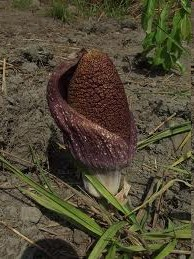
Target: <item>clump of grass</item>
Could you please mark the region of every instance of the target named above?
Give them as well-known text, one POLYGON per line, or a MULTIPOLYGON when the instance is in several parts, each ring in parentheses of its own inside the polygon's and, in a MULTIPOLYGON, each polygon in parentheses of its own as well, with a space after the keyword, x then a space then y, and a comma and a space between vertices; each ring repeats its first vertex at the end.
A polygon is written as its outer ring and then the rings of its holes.
POLYGON ((95 3, 91 3, 90 1, 82 0, 72 0, 69 6, 67 1, 59 0, 53 0, 50 10, 50 15, 65 22, 69 21, 73 18, 77 17, 77 14, 82 17, 98 17, 102 15, 108 17, 121 18, 127 14, 128 14, 131 1, 129 0, 121 0, 117 1, 109 0, 100 1, 95 3), (75 13, 71 11, 71 8, 67 8, 70 6, 74 6, 77 11, 75 15, 75 13))
POLYGON ((60 20, 64 22, 66 22, 70 20, 72 15, 71 14, 68 9, 67 3, 61 0, 54 0, 51 5, 50 12, 49 12, 51 16, 60 20))
POLYGON ((74 0, 73 2, 80 11, 82 15, 90 17, 91 16, 95 16, 104 15, 108 17, 120 18, 128 14, 129 9, 131 2, 130 0, 123 0, 117 1, 109 0, 99 1, 99 3, 91 4, 84 0, 74 0))
POLYGON ((13 7, 16 8, 21 9, 19 10, 24 10, 29 9, 32 3, 32 0, 13 0, 12 3, 13 7))

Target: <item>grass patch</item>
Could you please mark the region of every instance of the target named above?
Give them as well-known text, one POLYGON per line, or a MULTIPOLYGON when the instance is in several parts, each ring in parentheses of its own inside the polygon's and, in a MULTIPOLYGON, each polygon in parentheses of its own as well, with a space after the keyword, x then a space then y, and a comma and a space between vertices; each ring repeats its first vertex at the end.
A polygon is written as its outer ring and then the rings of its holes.
POLYGON ((66 22, 70 20, 71 20, 72 16, 71 12, 68 10, 68 6, 66 2, 59 0, 54 0, 52 3, 51 7, 49 11, 49 15, 53 17, 62 21, 62 22, 66 22))
MULTIPOLYGON (((169 218, 166 228, 147 228, 146 222, 138 217, 138 213, 143 209, 143 212, 146 213, 153 207, 157 197, 162 195, 176 182, 181 180, 175 179, 168 182, 163 186, 158 186, 157 190, 149 197, 148 196, 142 205, 132 210, 130 209, 128 205, 123 205, 101 185, 95 177, 90 177, 89 179, 94 187, 100 192, 105 199, 107 205, 102 209, 101 205, 89 197, 80 193, 80 197, 86 199, 90 199, 90 202, 87 201, 88 211, 91 210, 91 206, 95 206, 96 215, 90 216, 89 212, 84 212, 72 204, 69 200, 67 201, 61 198, 50 189, 47 188, 47 183, 41 184, 37 183, 34 179, 26 175, 19 170, 8 161, 4 157, 0 155, 0 161, 7 170, 11 172, 16 176, 24 183, 29 186, 26 188, 18 188, 21 192, 29 197, 42 206, 54 212, 64 218, 76 227, 82 229, 96 239, 96 244, 88 258, 94 259, 101 258, 102 254, 108 258, 122 258, 126 255, 130 258, 134 258, 135 255, 143 257, 149 254, 150 255, 155 256, 151 258, 162 258, 176 252, 176 246, 179 240, 191 240, 191 226, 190 222, 185 222, 175 226, 169 218), (115 210, 114 214, 109 211, 110 205, 110 201, 115 210)), ((180 181, 189 187, 191 186, 188 182, 180 181)), ((152 214, 146 215, 146 219, 150 218, 152 214)), ((75 190, 75 194, 79 195, 79 191, 75 190)))
POLYGON ((21 10, 25 10, 30 8, 32 3, 32 0, 13 0, 12 3, 13 7, 21 10))
POLYGON ((61 21, 66 22, 70 21, 72 19, 76 19, 77 16, 89 18, 90 17, 99 17, 101 16, 118 18, 119 19, 123 17, 129 13, 129 9, 131 2, 130 0, 123 0, 117 1, 109 0, 105 0, 100 3, 89 3, 89 1, 83 0, 72 0, 69 5, 67 1, 59 0, 53 0, 49 13, 51 16, 61 20, 61 21))

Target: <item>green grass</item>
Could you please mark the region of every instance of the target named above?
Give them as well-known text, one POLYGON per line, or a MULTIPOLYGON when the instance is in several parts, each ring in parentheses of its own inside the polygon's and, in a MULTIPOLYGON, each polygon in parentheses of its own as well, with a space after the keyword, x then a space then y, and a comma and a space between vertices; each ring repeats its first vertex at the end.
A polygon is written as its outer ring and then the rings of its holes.
MULTIPOLYGON (((169 180, 159 179, 155 181, 152 190, 140 206, 132 209, 128 204, 124 205, 119 202, 90 172, 82 171, 87 179, 98 191, 104 199, 103 204, 99 201, 97 201, 65 184, 66 188, 68 188, 78 197, 85 203, 84 211, 76 206, 69 200, 64 200, 53 190, 54 188, 48 172, 42 169, 37 157, 31 148, 33 159, 33 164, 40 173, 41 184, 19 170, 0 154, 0 162, 4 168, 12 173, 29 187, 19 188, 21 192, 42 206, 63 217, 72 224, 86 232, 96 240, 96 242, 90 254, 87 258, 95 259, 99 258, 103 255, 106 259, 119 258, 133 258, 138 255, 141 259, 145 255, 149 254, 151 258, 160 259, 164 258, 172 253, 177 253, 177 245, 184 240, 191 240, 191 222, 187 221, 176 223, 176 226, 165 214, 165 227, 160 227, 160 225, 149 227, 152 221, 154 216, 152 212, 155 211, 158 201, 175 183, 179 182, 187 188, 191 187, 190 181, 183 180, 176 177, 169 180), (91 217, 90 212, 93 207, 96 213, 91 217), (110 204, 111 204, 113 209, 110 212, 110 204)), ((152 137, 138 143, 139 153, 141 148, 142 149, 153 143, 161 141, 162 139, 186 132, 190 132, 191 126, 189 122, 182 125, 167 129, 159 133, 155 133, 152 137)), ((183 158, 176 161, 171 167, 177 166, 184 162, 183 158)), ((191 252, 178 250, 178 253, 187 254, 191 252)), ((185 144, 185 140, 181 143, 185 144)))
POLYGON ((53 0, 50 10, 49 14, 53 17, 54 17, 63 21, 63 22, 67 22, 77 17, 77 15, 83 17, 97 17, 104 16, 108 17, 121 18, 127 14, 129 13, 129 9, 131 1, 129 0, 123 0, 117 1, 109 0, 105 0, 101 3, 97 4, 92 4, 85 0, 72 0, 70 5, 74 7, 74 12, 76 9, 76 14, 70 10, 72 9, 69 7, 67 2, 62 0, 53 0))
MULTIPOLYGON (((88 258, 96 259, 101 257, 103 253, 108 258, 113 258, 111 256, 115 255, 115 258, 123 258, 124 255, 128 255, 127 259, 135 255, 151 254, 156 257, 152 258, 165 258, 161 256, 166 256, 173 252, 179 240, 191 240, 191 226, 190 222, 185 222, 175 226, 169 219, 169 223, 166 228, 148 229, 144 221, 140 221, 137 216, 139 211, 144 208, 152 207, 157 197, 165 193, 175 182, 180 181, 178 178, 170 181, 163 186, 158 186, 158 189, 149 197, 144 201, 142 205, 132 210, 127 205, 123 205, 100 184, 94 176, 88 178, 94 186, 101 194, 107 202, 107 206, 105 208, 107 211, 105 216, 100 204, 96 203, 98 213, 97 213, 96 217, 92 217, 80 209, 75 207, 72 203, 61 198, 52 191, 46 187, 46 183, 41 185, 31 178, 20 171, 2 156, 0 154, 0 161, 6 169, 14 174, 24 183, 28 184, 28 188, 20 188, 21 192, 29 197, 42 206, 54 212, 64 218, 75 226, 83 230, 95 238, 96 238, 97 242, 88 258), (108 209, 110 202, 116 210, 113 218, 111 214, 108 209), (105 221, 108 214, 109 219, 101 225, 101 221, 97 220, 102 217, 103 217, 105 221), (120 212, 118 215, 118 209, 120 212)), ((191 187, 189 183, 182 181, 187 187, 191 187)), ((89 202, 87 205, 91 207, 89 202)))
POLYGON ((19 10, 24 10, 29 9, 32 3, 32 0, 13 0, 12 3, 13 7, 16 8, 21 9, 19 10))
POLYGON ((73 15, 69 12, 67 4, 63 1, 59 0, 54 0, 52 3, 51 7, 49 11, 49 15, 64 22, 67 22, 71 20, 72 16, 73 15))

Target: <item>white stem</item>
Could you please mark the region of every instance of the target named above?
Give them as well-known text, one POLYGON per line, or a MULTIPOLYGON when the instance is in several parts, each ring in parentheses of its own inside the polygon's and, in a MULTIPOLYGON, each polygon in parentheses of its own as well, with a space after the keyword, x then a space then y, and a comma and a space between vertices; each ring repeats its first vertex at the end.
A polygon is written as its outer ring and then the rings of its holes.
MULTIPOLYGON (((121 176, 121 170, 111 170, 113 171, 97 170, 98 169, 90 171, 106 188, 106 189, 114 195, 116 195, 118 192, 120 186, 121 176)), ((93 196, 98 198, 101 197, 100 193, 96 190, 83 174, 83 180, 86 191, 92 195, 93 196)))

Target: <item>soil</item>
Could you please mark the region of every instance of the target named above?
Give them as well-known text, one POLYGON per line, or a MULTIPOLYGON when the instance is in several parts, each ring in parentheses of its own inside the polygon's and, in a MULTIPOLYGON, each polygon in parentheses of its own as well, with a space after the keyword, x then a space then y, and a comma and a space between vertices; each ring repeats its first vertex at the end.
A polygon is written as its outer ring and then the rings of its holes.
MULTIPOLYGON (((36 170, 32 165, 32 150, 43 166, 56 176, 52 178, 53 185, 58 184, 60 195, 65 198, 71 197, 72 191, 63 185, 63 181, 76 188, 81 185, 79 173, 61 149, 55 144, 62 141, 62 134, 57 128, 49 112, 46 99, 46 89, 49 76, 55 66, 66 60, 74 58, 79 50, 83 48, 89 49, 97 48, 107 53, 113 61, 125 86, 126 93, 130 101, 130 106, 134 114, 138 131, 138 140, 144 139, 162 122, 174 114, 172 119, 165 123, 160 129, 161 130, 170 125, 177 124, 190 120, 190 77, 189 60, 185 61, 187 72, 183 75, 173 72, 167 74, 151 73, 148 69, 134 67, 134 58, 142 49, 141 44, 144 34, 141 29, 139 20, 129 16, 121 21, 108 18, 94 19, 79 19, 66 24, 52 18, 43 16, 41 11, 45 6, 39 6, 37 10, 19 11, 10 7, 9 1, 0 1, 0 63, 5 57, 7 64, 5 77, 7 94, 0 94, 0 147, 6 157, 16 164, 18 168, 30 175, 36 175, 36 170)), ((21 186, 21 182, 1 167, 0 188, 0 220, 45 249, 56 258, 84 258, 93 242, 91 237, 59 217, 36 205, 18 190, 16 186, 21 186)), ((183 176, 175 175, 172 171, 164 170, 164 165, 171 165, 182 153, 175 148, 183 141, 184 135, 178 135, 173 138, 164 140, 145 149, 137 152, 132 165, 127 171, 127 179, 131 185, 130 194, 130 201, 133 206, 140 205, 148 192, 153 179, 170 179, 183 176)), ((183 219, 190 220, 190 193, 184 185, 176 183, 166 194, 162 201, 162 206, 159 218, 160 225, 168 217, 178 220, 183 219)), ((0 224, 0 258, 23 258, 43 258, 40 251, 20 236, 2 224, 0 224)), ((184 147, 183 153, 191 149, 189 144, 184 147)), ((189 244, 184 244, 181 248, 188 249, 189 244)), ((186 168, 190 170, 190 164, 186 163, 186 168)), ((3 79, 2 72, 0 74, 0 83, 3 79)), ((79 198, 74 201, 79 205, 79 198)))

